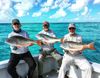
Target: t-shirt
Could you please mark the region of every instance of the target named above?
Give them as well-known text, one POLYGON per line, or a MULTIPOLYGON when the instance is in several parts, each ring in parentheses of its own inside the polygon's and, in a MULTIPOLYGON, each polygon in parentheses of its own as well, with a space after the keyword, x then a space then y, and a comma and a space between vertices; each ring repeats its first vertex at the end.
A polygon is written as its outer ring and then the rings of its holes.
MULTIPOLYGON (((54 49, 54 44, 50 44, 46 45, 47 44, 41 46, 42 50, 47 51, 51 51, 49 50, 54 49)), ((51 30, 50 30, 47 32, 46 32, 43 30, 38 33, 39 34, 44 34, 48 35, 52 37, 56 37, 53 31, 51 30)), ((37 38, 41 40, 41 39, 37 34, 36 36, 37 38)), ((43 39, 43 41, 44 41, 44 40, 43 39)))
MULTIPOLYGON (((82 43, 82 37, 81 36, 77 34, 74 36, 70 36, 70 34, 66 34, 64 37, 64 41, 71 41, 75 42, 82 43)), ((77 55, 75 54, 80 54, 80 51, 74 52, 69 51, 71 54, 72 52, 74 56, 74 54, 77 55)), ((72 45, 71 44, 71 46, 72 46, 72 45)))
MULTIPOLYGON (((22 54, 27 52, 28 51, 28 47, 23 47, 15 49, 13 48, 16 46, 10 46, 12 54, 13 53, 18 54, 22 54)), ((13 36, 22 36, 26 38, 30 38, 29 37, 28 33, 23 30, 19 33, 15 33, 13 30, 8 36, 8 38, 12 37, 13 36)))

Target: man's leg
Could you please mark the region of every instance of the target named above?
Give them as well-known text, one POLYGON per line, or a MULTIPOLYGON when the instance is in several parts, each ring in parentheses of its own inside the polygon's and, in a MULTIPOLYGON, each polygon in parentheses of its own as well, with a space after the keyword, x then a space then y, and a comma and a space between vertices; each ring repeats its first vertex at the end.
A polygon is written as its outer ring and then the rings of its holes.
POLYGON ((42 74, 43 70, 43 63, 44 59, 46 56, 46 54, 44 52, 43 54, 39 54, 38 63, 39 76, 39 78, 43 78, 42 74))
POLYGON ((61 65, 62 61, 62 57, 58 52, 56 49, 55 51, 51 53, 51 56, 58 62, 59 68, 61 65))
POLYGON ((18 55, 11 53, 11 55, 8 65, 7 70, 9 74, 10 74, 12 78, 19 78, 19 76, 16 71, 16 66, 18 63, 20 59, 18 56, 18 55))
POLYGON ((58 78, 65 78, 66 71, 68 71, 70 67, 71 62, 73 61, 71 56, 70 56, 66 54, 64 54, 62 62, 62 64, 59 71, 58 78))
POLYGON ((28 64, 29 68, 28 74, 28 78, 34 78, 33 74, 34 76, 34 71, 36 67, 36 63, 30 52, 28 52, 24 54, 23 57, 23 61, 24 59, 27 64, 28 64))
POLYGON ((92 68, 90 64, 86 59, 85 57, 81 55, 82 56, 76 56, 75 59, 75 63, 82 71, 82 78, 91 78, 92 74, 92 68))

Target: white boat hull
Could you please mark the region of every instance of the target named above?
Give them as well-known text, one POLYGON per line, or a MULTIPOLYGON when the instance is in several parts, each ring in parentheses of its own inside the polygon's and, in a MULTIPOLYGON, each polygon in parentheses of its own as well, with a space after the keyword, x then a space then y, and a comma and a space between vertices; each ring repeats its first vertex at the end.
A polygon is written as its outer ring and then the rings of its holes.
MULTIPOLYGON (((69 78, 82 78, 81 75, 81 70, 75 66, 72 66, 70 67, 69 78)), ((99 68, 97 68, 99 71, 94 70, 96 69, 95 66, 97 66, 92 64, 93 70, 92 74, 92 78, 100 78, 100 71, 99 73, 100 69, 100 65, 99 63, 99 68)))
MULTIPOLYGON (((45 60, 43 70, 43 74, 50 72, 52 69, 56 69, 57 65, 57 62, 51 59, 50 59, 46 61, 45 60)), ((0 78, 11 78, 7 71, 8 60, 7 60, 0 62, 0 78)), ((28 65, 23 61, 22 61, 18 64, 17 69, 18 73, 22 76, 24 76, 22 77, 24 78, 25 75, 26 77, 26 75, 28 71, 28 65)), ((79 68, 78 70, 75 66, 71 66, 70 72, 69 76, 71 77, 69 78, 81 78, 81 73, 80 75, 81 72, 79 68), (77 76, 78 74, 78 77, 77 76)), ((100 64, 93 63, 92 65, 93 67, 93 71, 92 78, 100 78, 100 64)), ((37 67, 34 73, 34 78, 38 78, 38 64, 37 67)), ((36 58, 37 60, 38 56, 37 56, 35 57, 34 57, 37 62, 36 58)), ((48 77, 50 78, 54 78, 55 77, 48 77)), ((56 77, 55 78, 57 78, 57 74, 56 77)))

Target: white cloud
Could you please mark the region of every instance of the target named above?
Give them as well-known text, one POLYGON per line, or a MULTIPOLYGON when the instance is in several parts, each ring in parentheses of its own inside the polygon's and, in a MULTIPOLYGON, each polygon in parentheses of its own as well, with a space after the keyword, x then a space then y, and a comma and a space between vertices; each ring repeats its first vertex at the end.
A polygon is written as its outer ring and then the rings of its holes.
POLYGON ((34 13, 33 13, 32 17, 38 17, 42 15, 42 13, 40 12, 36 12, 34 13))
POLYGON ((45 12, 49 12, 52 5, 53 5, 54 1, 55 0, 48 0, 42 4, 41 5, 40 13, 41 11, 42 13, 45 12))
POLYGON ((71 5, 68 9, 71 11, 79 11, 85 7, 88 3, 88 0, 76 0, 76 3, 71 5))
POLYGON ((15 14, 15 13, 12 8, 12 6, 11 8, 12 4, 11 0, 0 0, 0 21, 4 21, 5 22, 13 18, 15 14))
POLYGON ((24 12, 25 11, 19 10, 17 16, 20 17, 25 15, 24 12))
POLYGON ((11 6, 11 1, 9 0, 0 0, 0 10, 8 10, 11 6))
POLYGON ((13 18, 17 16, 20 17, 25 15, 29 15, 28 12, 34 5, 33 1, 35 0, 0 0, 0 21, 4 20, 4 21, 8 20, 7 21, 12 19, 13 18), (15 3, 13 6, 13 2, 15 2, 15 3), (17 10, 17 15, 16 13, 17 10), (3 6, 4 6, 4 7, 3 8, 3 6), (15 10, 16 10, 16 11, 15 12, 15 10))
MULTIPOLYGON (((47 1, 42 4, 41 3, 41 8, 39 12, 45 13, 43 12, 48 12, 52 9, 58 8, 62 8, 63 9, 69 6, 70 4, 69 5, 68 0, 55 0, 57 1, 51 0, 47 0, 47 1)), ((52 18, 51 15, 50 18, 52 18)), ((65 13, 64 12, 64 14, 65 14, 65 13)))
POLYGON ((53 6, 52 5, 51 9, 54 9, 58 7, 57 3, 55 2, 53 6))
POLYGON ((60 8, 66 8, 72 4, 67 1, 69 0, 62 0, 62 1, 59 5, 60 8))
POLYGON ((51 9, 48 7, 44 7, 43 9, 42 7, 40 11, 43 12, 47 12, 51 9))
POLYGON ((89 15, 84 19, 87 21, 94 21, 95 19, 96 18, 89 15))
POLYGON ((29 12, 27 12, 27 15, 29 15, 29 12))
POLYGON ((58 7, 63 8, 68 8, 66 7, 70 6, 71 3, 69 3, 69 0, 57 0, 53 3, 55 4, 50 8, 53 9, 54 9, 58 7))
POLYGON ((22 2, 24 0, 12 0, 10 1, 17 2, 22 2))
POLYGON ((72 20, 77 21, 80 19, 77 17, 72 20))
POLYGON ((34 13, 33 13, 32 17, 37 17, 41 16, 44 12, 49 12, 50 10, 50 6, 52 6, 53 2, 53 0, 48 0, 42 4, 41 3, 41 7, 39 11, 34 13))
POLYGON ((18 12, 17 15, 19 17, 24 16, 33 6, 33 0, 24 0, 21 2, 16 4, 14 7, 17 11, 18 12))
POLYGON ((47 2, 45 2, 40 6, 44 7, 48 7, 52 6, 52 5, 54 1, 55 0, 47 0, 47 2))
POLYGON ((5 10, 0 11, 0 20, 6 20, 4 21, 9 20, 12 18, 13 18, 13 16, 10 9, 8 10, 5 11, 5 10), (9 10, 10 10, 10 11, 9 12, 9 10))
POLYGON ((100 15, 100 12, 97 12, 98 15, 100 15))
POLYGON ((50 16, 50 18, 58 18, 66 16, 66 12, 62 9, 59 9, 56 13, 50 16))
POLYGON ((47 1, 41 4, 41 9, 39 10, 37 15, 36 14, 34 15, 39 16, 43 13, 45 12, 49 12, 51 8, 51 7, 53 4, 54 0, 47 0, 47 1), (39 14, 40 15, 38 15, 38 14, 39 14))
POLYGON ((100 0, 94 0, 94 2, 92 3, 96 4, 100 4, 100 0))
POLYGON ((84 10, 84 12, 80 14, 83 15, 83 16, 87 14, 88 14, 89 10, 88 12, 88 7, 85 7, 84 10))

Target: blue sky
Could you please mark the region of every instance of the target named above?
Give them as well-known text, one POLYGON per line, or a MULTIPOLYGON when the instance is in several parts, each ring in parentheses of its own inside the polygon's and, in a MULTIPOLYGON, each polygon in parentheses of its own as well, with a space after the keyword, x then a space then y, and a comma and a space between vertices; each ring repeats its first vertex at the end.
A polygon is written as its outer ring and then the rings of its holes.
POLYGON ((100 0, 0 0, 0 23, 7 23, 12 22, 10 21, 14 18, 16 18, 20 19, 21 22, 26 23, 38 23, 38 22, 40 23, 46 20, 46 21, 53 22, 100 22, 100 0))

